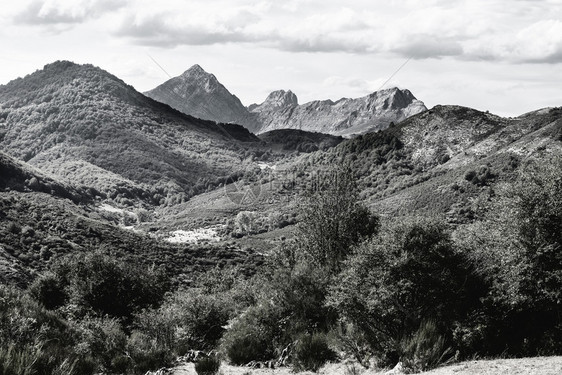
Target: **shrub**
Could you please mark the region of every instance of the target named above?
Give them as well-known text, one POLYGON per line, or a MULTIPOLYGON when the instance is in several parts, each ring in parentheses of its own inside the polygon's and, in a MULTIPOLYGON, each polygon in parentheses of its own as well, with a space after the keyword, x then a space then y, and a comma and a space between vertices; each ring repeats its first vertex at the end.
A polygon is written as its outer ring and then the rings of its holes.
POLYGON ((87 358, 77 357, 73 350, 77 337, 75 330, 59 317, 16 289, 0 284, 0 374, 92 374, 95 370, 95 364, 87 358))
POLYGON ((368 368, 370 364, 369 361, 372 356, 371 348, 370 348, 368 340, 364 332, 352 323, 345 322, 338 325, 336 329, 332 332, 336 339, 336 343, 339 350, 354 357, 363 367, 368 368))
POLYGON ((80 322, 77 328, 80 334, 80 341, 75 347, 75 351, 82 357, 88 357, 95 358, 104 369, 108 371, 115 372, 126 369, 122 358, 126 351, 127 337, 118 321, 114 318, 87 318, 80 322))
POLYGON ((429 320, 422 323, 419 329, 411 335, 406 337, 401 341, 400 346, 401 355, 400 359, 405 369, 412 372, 416 373, 429 370, 435 367, 450 358, 451 348, 447 346, 445 336, 439 332, 436 322, 429 320))
POLYGON ((244 365, 253 360, 262 361, 272 359, 274 356, 276 345, 281 334, 281 316, 279 310, 272 306, 266 305, 260 305, 251 307, 234 321, 229 330, 227 330, 223 338, 222 344, 225 352, 232 363, 236 365, 244 365))
POLYGON ((498 194, 484 220, 457 231, 457 241, 472 258, 487 282, 488 292, 483 300, 484 305, 478 318, 457 327, 456 337, 465 345, 482 355, 492 355, 505 354, 521 356, 560 354, 562 346, 562 311, 560 302, 562 297, 562 203, 562 157, 558 156, 547 162, 538 163, 532 162, 525 166, 515 182, 497 190, 498 194))
POLYGON ((201 359, 195 363, 195 369, 198 375, 214 375, 218 373, 220 366, 220 359, 215 356, 208 356, 210 357, 205 357, 201 359))
POLYGON ((229 310, 228 301, 221 301, 213 295, 207 295, 201 294, 196 291, 189 291, 178 294, 175 299, 171 308, 177 311, 176 320, 178 327, 182 328, 183 334, 176 338, 179 340, 181 345, 190 349, 211 349, 215 348, 222 336, 229 318, 229 310))
POLYGON ((20 233, 22 229, 20 225, 15 222, 9 222, 7 226, 7 230, 11 233, 15 234, 19 234, 20 233))
POLYGON ((192 288, 185 290, 178 291, 167 297, 161 307, 154 309, 146 309, 135 315, 134 325, 137 330, 145 334, 156 342, 159 347, 175 351, 180 356, 191 350, 210 350, 216 348, 224 332, 234 304, 227 294, 214 295, 210 294, 204 294, 200 289, 192 288))
POLYGON ((149 269, 144 269, 134 264, 122 262, 102 253, 78 254, 69 256, 60 260, 54 267, 54 273, 63 286, 71 304, 78 316, 83 316, 89 313, 93 313, 102 316, 106 315, 124 320, 128 323, 132 318, 133 313, 143 308, 160 305, 168 286, 167 281, 162 273, 149 269))
POLYGON ((353 247, 374 234, 377 230, 379 222, 378 217, 374 216, 367 208, 359 204, 357 186, 352 172, 346 168, 329 170, 324 177, 325 181, 320 182, 316 190, 309 194, 302 207, 302 219, 298 227, 298 235, 299 245, 303 252, 309 256, 310 260, 319 266, 327 268, 334 272, 340 271, 341 262, 347 257, 353 247))
MULTIPOLYGON (((175 320, 174 311, 173 311, 162 306, 157 309, 145 309, 141 312, 135 315, 135 318, 133 324, 137 332, 141 332, 148 337, 155 341, 157 346, 169 350, 173 350, 176 345, 176 341, 175 336, 177 329, 175 320)), ((185 350, 184 352, 178 352, 177 354, 181 355, 185 354, 185 350)))
POLYGON ((440 321, 444 326, 451 325, 454 321, 465 318, 472 309, 479 305, 480 285, 463 254, 455 250, 444 225, 434 220, 413 219, 387 225, 381 233, 372 243, 361 246, 346 264, 347 268, 332 286, 327 304, 336 308, 342 317, 353 323, 364 332, 373 350, 386 365, 398 360, 399 342, 402 335, 410 335, 416 331, 423 320, 432 317, 440 321))
POLYGON ((267 296, 266 300, 271 302, 277 307, 278 313, 284 320, 283 331, 280 337, 283 341, 289 342, 302 333, 308 331, 326 331, 337 321, 337 315, 335 309, 325 304, 328 287, 331 279, 329 270, 309 264, 305 261, 295 264, 293 268, 284 268, 278 265, 283 264, 291 264, 293 260, 287 261, 280 260, 277 267, 265 284, 263 292, 267 296))
POLYGON ((0 347, 0 374, 4 375, 31 375, 37 370, 33 365, 40 359, 41 351, 29 346, 23 348, 19 348, 12 344, 5 347, 0 347))
POLYGON ((64 305, 68 297, 64 289, 64 286, 61 279, 52 273, 47 273, 37 278, 30 286, 29 289, 30 295, 47 309, 55 309, 64 305))
POLYGON ((471 169, 472 170, 469 170, 465 173, 464 178, 467 181, 472 182, 477 175, 477 173, 476 171, 471 169))
POLYGON ((330 349, 327 339, 325 334, 319 333, 315 333, 311 335, 307 334, 300 337, 295 347, 294 351, 293 364, 296 370, 310 370, 316 372, 327 362, 335 359, 336 355, 334 351, 330 349))
POLYGON ((128 339, 127 350, 130 356, 132 363, 132 369, 134 373, 144 373, 164 367, 170 367, 173 363, 173 355, 169 349, 165 348, 160 348, 155 340, 146 335, 141 332, 133 331, 128 339))

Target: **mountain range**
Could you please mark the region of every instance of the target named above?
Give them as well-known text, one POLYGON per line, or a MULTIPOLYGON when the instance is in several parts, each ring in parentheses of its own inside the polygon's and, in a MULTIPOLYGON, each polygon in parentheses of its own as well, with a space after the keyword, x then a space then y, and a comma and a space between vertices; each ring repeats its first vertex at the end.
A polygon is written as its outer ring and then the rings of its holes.
MULTIPOLYGON (((189 270, 226 263, 226 259, 252 267, 261 261, 260 255, 293 235, 294 224, 299 221, 299 196, 317 183, 324 170, 334 165, 347 164, 354 172, 362 201, 381 216, 417 215, 443 215, 452 226, 474 221, 479 205, 492 198, 498 185, 516 178, 519 168, 528 160, 547 160, 552 155, 562 153, 562 108, 546 108, 510 119, 460 106, 437 106, 393 123, 372 122, 379 107, 407 117, 409 108, 422 108, 407 90, 389 89, 358 99, 346 99, 336 102, 315 102, 299 105, 296 96, 288 91, 273 92, 264 103, 245 108, 234 99, 231 113, 250 113, 254 119, 276 115, 270 126, 275 128, 282 118, 290 120, 310 112, 331 113, 332 125, 321 125, 337 131, 364 132, 373 124, 383 129, 350 138, 298 129, 277 129, 256 135, 238 124, 198 119, 146 96, 113 75, 94 66, 59 61, 0 87, 0 277, 8 282, 24 282, 55 258, 70 252, 98 248, 113 249, 123 256, 135 256, 160 265, 177 277, 188 277, 189 270), (338 127, 342 107, 357 108, 351 127, 338 127), (212 233, 204 240, 195 239, 199 232, 212 233), (171 243, 170 238, 188 238, 186 243, 171 243), (193 261, 211 255, 213 261, 193 261), (363 111, 370 106, 375 111, 363 111)), ((217 91, 218 114, 224 100, 219 97, 229 92, 199 68, 191 68, 189 74, 196 73, 208 80, 196 100, 217 91)))
POLYGON ((317 100, 299 105, 297 96, 291 91, 278 90, 271 93, 263 103, 244 107, 238 98, 232 94, 219 82, 215 76, 206 72, 198 65, 195 65, 179 76, 171 79, 144 94, 182 112, 193 116, 220 122, 241 124, 255 134, 282 129, 295 129, 350 137, 354 135, 385 129, 390 125, 427 109, 421 101, 416 99, 410 91, 394 88, 377 91, 369 95, 355 99, 343 98, 335 102, 331 100, 317 100))
POLYGON ((148 201, 162 201, 168 199, 184 199, 206 188, 220 176, 226 176, 240 170, 240 151, 260 140, 240 125, 220 124, 191 117, 142 95, 116 77, 96 67, 60 61, 46 66, 41 70, 0 87, 0 143, 4 151, 15 157, 63 179, 87 185, 103 196, 138 198, 148 201))

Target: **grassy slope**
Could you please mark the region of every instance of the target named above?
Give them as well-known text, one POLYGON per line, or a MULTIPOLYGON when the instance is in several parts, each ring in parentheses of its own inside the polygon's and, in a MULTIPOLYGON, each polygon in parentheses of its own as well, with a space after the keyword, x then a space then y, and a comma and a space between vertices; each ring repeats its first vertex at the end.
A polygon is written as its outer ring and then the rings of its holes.
POLYGON ((124 224, 135 224, 142 216, 140 211, 116 210, 112 212, 102 208, 87 191, 79 190, 70 185, 45 176, 35 169, 0 152, 0 281, 24 285, 32 279, 35 273, 48 269, 52 262, 69 253, 101 250, 125 259, 131 259, 146 265, 162 267, 177 281, 190 281, 193 272, 203 271, 216 266, 241 265, 250 272, 262 261, 260 256, 228 244, 204 245, 199 246, 176 244, 157 241, 149 235, 124 228, 124 224))

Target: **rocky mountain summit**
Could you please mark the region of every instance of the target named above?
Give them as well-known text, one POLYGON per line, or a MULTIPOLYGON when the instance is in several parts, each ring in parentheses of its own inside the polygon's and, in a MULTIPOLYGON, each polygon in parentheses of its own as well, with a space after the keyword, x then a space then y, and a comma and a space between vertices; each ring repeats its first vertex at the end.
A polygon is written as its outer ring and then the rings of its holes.
POLYGON ((254 132, 259 133, 279 129, 298 129, 337 135, 350 136, 356 134, 362 134, 373 131, 385 129, 392 123, 396 123, 427 109, 423 103, 415 98, 409 90, 403 90, 396 88, 392 88, 375 92, 369 95, 355 99, 343 98, 335 102, 330 100, 314 101, 299 105, 295 94, 290 91, 276 91, 270 94, 263 104, 250 107, 251 113, 255 114, 261 127, 254 132))
POLYGON ((171 79, 150 91, 143 93, 149 97, 166 104, 184 113, 198 118, 215 121, 221 123, 236 123, 244 125, 249 128, 252 124, 252 118, 246 108, 236 96, 232 94, 221 84, 213 74, 208 73, 198 65, 194 65, 180 76, 171 79))
POLYGON ((422 101, 416 99, 410 91, 396 88, 381 90, 360 98, 353 99, 343 98, 335 102, 331 100, 318 100, 299 105, 297 96, 291 91, 279 90, 272 92, 263 103, 244 107, 238 98, 229 92, 213 75, 206 72, 198 65, 194 65, 182 75, 171 79, 145 94, 150 97, 192 116, 219 122, 241 124, 255 134, 282 129, 292 129, 346 136, 356 135, 387 128, 392 123, 396 123, 427 109, 422 101))

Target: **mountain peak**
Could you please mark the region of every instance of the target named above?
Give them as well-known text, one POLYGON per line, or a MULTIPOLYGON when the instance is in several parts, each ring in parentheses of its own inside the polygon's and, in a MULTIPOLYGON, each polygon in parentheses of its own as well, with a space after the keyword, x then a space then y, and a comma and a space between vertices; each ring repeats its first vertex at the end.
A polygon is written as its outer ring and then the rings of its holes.
POLYGON ((203 69, 200 65, 196 64, 192 66, 182 74, 178 76, 184 80, 203 80, 207 82, 220 83, 217 79, 213 74, 209 73, 203 69))
POLYGON ((200 65, 194 64, 180 76, 172 78, 156 88, 144 94, 158 101, 165 103, 182 112, 192 116, 217 122, 227 123, 232 122, 249 126, 254 124, 248 121, 249 115, 246 109, 237 97, 231 94, 218 80, 213 74, 206 72, 200 65))
POLYGON ((262 105, 265 105, 273 107, 289 107, 298 105, 298 99, 296 95, 290 90, 287 91, 283 90, 276 90, 269 94, 265 101, 262 105))
POLYGON ((200 66, 201 65, 196 64, 195 64, 192 66, 181 75, 212 75, 208 73, 200 66))
POLYGON ((421 111, 425 110, 425 107, 421 101, 417 100, 409 90, 394 87, 377 91, 376 91, 367 96, 367 101, 373 105, 378 106, 385 110, 398 110, 407 108, 413 105, 416 107, 416 111, 421 111))

